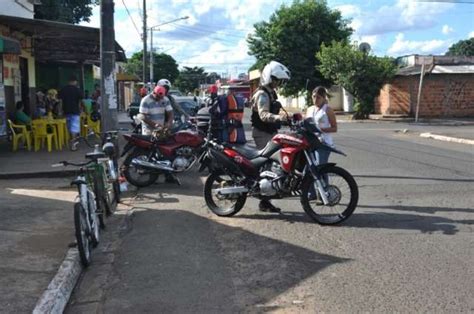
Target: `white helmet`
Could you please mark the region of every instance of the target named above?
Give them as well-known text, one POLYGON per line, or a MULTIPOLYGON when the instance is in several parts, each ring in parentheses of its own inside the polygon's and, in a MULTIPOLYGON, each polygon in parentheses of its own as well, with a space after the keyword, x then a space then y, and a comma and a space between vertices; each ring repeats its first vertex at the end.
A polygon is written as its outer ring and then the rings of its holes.
POLYGON ((164 86, 162 87, 167 87, 169 89, 171 88, 171 84, 169 80, 167 79, 160 79, 157 83, 157 85, 164 86))
POLYGON ((261 85, 268 85, 274 81, 272 80, 280 80, 285 81, 289 80, 291 75, 289 70, 284 65, 280 63, 275 61, 272 61, 266 65, 263 70, 261 74, 261 78, 260 79, 261 85))

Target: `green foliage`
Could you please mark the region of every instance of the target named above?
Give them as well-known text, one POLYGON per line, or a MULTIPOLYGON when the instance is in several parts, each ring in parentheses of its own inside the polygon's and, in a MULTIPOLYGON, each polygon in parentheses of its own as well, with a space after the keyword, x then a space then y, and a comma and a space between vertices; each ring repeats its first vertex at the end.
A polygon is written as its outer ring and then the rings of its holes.
POLYGON ((77 24, 82 21, 90 21, 89 17, 92 15, 92 7, 100 4, 100 0, 41 0, 42 5, 35 5, 34 10, 34 19, 42 19, 75 24, 77 24))
POLYGON ((175 84, 181 91, 186 93, 190 92, 194 93, 194 91, 200 87, 200 84, 206 83, 208 79, 208 76, 203 67, 194 67, 185 67, 180 71, 179 76, 175 84))
MULTIPOLYGON (((179 74, 178 65, 172 56, 162 53, 158 54, 153 52, 154 63, 153 70, 153 82, 156 82, 160 79, 165 78, 169 80, 173 83, 177 78, 179 74)), ((143 79, 142 77, 143 67, 143 50, 138 52, 134 53, 125 66, 125 70, 127 73, 134 74, 143 79)), ((149 63, 146 69, 145 81, 149 81, 149 63)))
POLYGON ((446 54, 446 55, 451 56, 474 56, 474 37, 471 38, 466 40, 461 40, 451 46, 446 54))
POLYGON ((354 46, 338 42, 333 42, 331 46, 322 45, 321 50, 317 55, 317 57, 321 63, 319 69, 324 76, 329 79, 342 86, 353 95, 356 101, 355 109, 357 118, 367 118, 369 114, 373 112, 374 106, 374 102, 384 84, 394 76, 397 69, 393 60, 387 57, 381 58, 364 53, 360 51, 354 46))
POLYGON ((268 22, 264 21, 254 25, 255 32, 247 38, 249 49, 249 54, 255 56, 258 62, 250 69, 262 69, 266 63, 272 60, 279 61, 289 68, 293 76, 285 88, 286 95, 294 95, 303 89, 311 90, 318 85, 329 85, 329 81, 322 76, 317 67, 319 61, 314 57, 323 43, 329 43, 334 40, 346 42, 352 33, 352 29, 348 25, 348 20, 343 19, 339 11, 330 9, 325 1, 309 0, 295 0, 291 6, 282 5, 276 12, 272 14, 268 22))

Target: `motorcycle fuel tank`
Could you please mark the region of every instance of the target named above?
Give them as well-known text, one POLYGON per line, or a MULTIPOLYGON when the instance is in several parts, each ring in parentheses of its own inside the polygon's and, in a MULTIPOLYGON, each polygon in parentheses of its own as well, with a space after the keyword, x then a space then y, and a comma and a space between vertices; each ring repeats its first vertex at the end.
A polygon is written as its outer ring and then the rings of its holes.
POLYGON ((173 137, 174 141, 178 144, 185 144, 189 146, 194 147, 201 145, 204 139, 203 136, 197 133, 192 131, 184 130, 185 131, 180 131, 176 133, 173 137))

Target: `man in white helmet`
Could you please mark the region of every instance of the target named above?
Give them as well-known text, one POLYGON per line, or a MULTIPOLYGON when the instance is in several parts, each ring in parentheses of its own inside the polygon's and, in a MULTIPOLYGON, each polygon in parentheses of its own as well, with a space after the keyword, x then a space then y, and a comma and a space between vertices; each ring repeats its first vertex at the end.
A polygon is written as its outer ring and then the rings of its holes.
MULTIPOLYGON (((276 89, 286 83, 290 78, 290 71, 282 64, 275 61, 270 61, 264 68, 261 74, 260 83, 259 87, 252 97, 252 113, 251 120, 253 129, 252 134, 256 145, 258 149, 263 149, 266 145, 278 131, 282 122, 286 122, 288 116, 284 115, 280 115, 281 104, 277 100, 276 89)), ((262 197, 259 207, 260 211, 279 212, 280 209, 272 205, 268 199, 262 197)))
POLYGON ((169 93, 169 91, 171 87, 171 82, 167 79, 160 79, 157 83, 157 85, 163 86, 166 90, 166 96, 170 101, 172 107, 175 111, 179 113, 180 116, 184 116, 186 120, 189 120, 189 116, 181 107, 169 93))

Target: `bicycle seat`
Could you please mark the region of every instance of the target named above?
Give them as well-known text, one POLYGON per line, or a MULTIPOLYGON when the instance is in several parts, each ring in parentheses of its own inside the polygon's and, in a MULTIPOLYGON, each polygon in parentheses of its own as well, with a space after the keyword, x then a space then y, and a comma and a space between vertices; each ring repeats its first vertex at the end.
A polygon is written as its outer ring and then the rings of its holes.
POLYGON ((86 184, 88 183, 83 180, 79 179, 76 179, 72 181, 71 184, 72 185, 76 185, 78 186, 82 184, 86 184))
POLYGON ((88 159, 95 160, 101 158, 106 158, 106 156, 104 152, 89 152, 91 153, 87 153, 85 157, 88 159))

